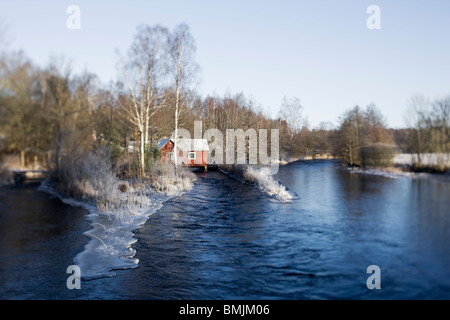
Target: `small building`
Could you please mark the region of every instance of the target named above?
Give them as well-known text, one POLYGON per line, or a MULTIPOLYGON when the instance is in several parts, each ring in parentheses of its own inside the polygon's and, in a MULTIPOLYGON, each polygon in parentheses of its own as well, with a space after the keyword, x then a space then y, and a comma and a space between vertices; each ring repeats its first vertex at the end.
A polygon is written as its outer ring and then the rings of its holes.
POLYGON ((163 139, 158 143, 157 148, 161 153, 161 162, 165 162, 173 159, 173 152, 174 144, 172 140, 170 139, 163 139))
MULTIPOLYGON (((177 147, 176 145, 178 159, 177 160, 178 164, 190 167, 202 167, 207 168, 209 147, 206 139, 177 139, 177 147)), ((175 144, 174 139, 164 139, 157 145, 157 149, 161 151, 161 161, 164 162, 169 161, 174 162, 174 152, 175 144)))

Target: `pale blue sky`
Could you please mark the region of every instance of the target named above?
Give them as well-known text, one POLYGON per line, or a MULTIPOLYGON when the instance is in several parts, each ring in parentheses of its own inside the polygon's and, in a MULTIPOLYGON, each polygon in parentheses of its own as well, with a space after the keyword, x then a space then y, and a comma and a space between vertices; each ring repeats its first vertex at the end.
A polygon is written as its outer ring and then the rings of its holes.
POLYGON ((392 127, 404 127, 403 115, 410 97, 418 93, 434 98, 450 95, 450 1, 359 0, 273 1, 257 0, 223 1, 206 0, 100 1, 73 0, 31 1, 2 1, 0 5, 0 18, 8 25, 11 42, 10 49, 22 49, 39 65, 44 66, 52 55, 63 55, 72 59, 77 72, 85 67, 96 74, 106 83, 116 77, 116 48, 123 52, 128 49, 138 24, 161 24, 171 28, 184 21, 189 24, 197 45, 197 60, 201 67, 201 82, 198 90, 202 95, 244 92, 255 99, 270 115, 276 115, 284 95, 300 97, 310 124, 315 127, 320 121, 330 121, 336 124, 339 114, 357 104, 364 106, 373 102, 380 108, 392 127), (70 30, 66 28, 67 7, 74 4, 81 8, 81 30, 70 30), (366 26, 367 15, 366 10, 369 5, 378 5, 381 10, 381 30, 369 30, 366 26))

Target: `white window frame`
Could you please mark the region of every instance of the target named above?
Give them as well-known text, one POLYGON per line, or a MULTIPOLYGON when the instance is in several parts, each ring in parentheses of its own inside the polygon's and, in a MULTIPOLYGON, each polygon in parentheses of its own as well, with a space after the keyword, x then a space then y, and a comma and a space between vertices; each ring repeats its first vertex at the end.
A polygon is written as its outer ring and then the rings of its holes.
POLYGON ((196 158, 196 152, 189 152, 188 155, 188 159, 191 160, 195 160, 196 158), (194 155, 195 156, 191 157, 192 153, 194 155))
POLYGON ((167 155, 167 159, 172 160, 174 159, 173 152, 167 152, 166 157, 167 155))

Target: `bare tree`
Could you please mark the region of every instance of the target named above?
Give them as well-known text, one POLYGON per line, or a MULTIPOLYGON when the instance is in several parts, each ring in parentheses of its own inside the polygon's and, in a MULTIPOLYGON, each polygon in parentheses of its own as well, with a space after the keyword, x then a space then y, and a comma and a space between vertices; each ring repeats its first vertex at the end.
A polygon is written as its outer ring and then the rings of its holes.
POLYGON ((386 120, 384 116, 375 104, 369 104, 364 112, 366 134, 366 143, 371 144, 369 143, 374 143, 389 142, 390 139, 387 134, 386 127, 386 120))
POLYGON ((312 156, 315 157, 318 155, 324 155, 331 152, 331 135, 334 129, 334 125, 330 122, 321 121, 310 133, 314 149, 312 156))
MULTIPOLYGON (((188 89, 199 68, 194 59, 196 48, 194 39, 190 32, 189 26, 185 23, 178 25, 173 32, 171 40, 171 54, 175 72, 175 128, 174 132, 175 146, 177 146, 178 132, 178 125, 181 108, 180 104, 181 102, 181 95, 185 93, 188 89)), ((178 153, 175 149, 174 156, 175 175, 177 173, 178 153)))
POLYGON ((37 89, 37 78, 38 70, 24 54, 23 52, 16 52, 7 56, 5 55, 0 63, 0 72, 1 76, 0 85, 0 134, 5 135, 6 140, 5 145, 6 149, 11 152, 17 152, 20 154, 21 166, 25 167, 26 152, 35 151, 37 142, 36 137, 36 129, 38 113, 36 113, 37 109, 36 93, 37 89))
POLYGON ((0 54, 7 48, 10 43, 10 35, 8 31, 9 31, 7 24, 3 21, 0 20, 0 54))
POLYGON ((296 97, 292 97, 290 98, 284 97, 282 101, 280 110, 279 112, 279 116, 281 119, 286 121, 289 128, 290 136, 292 136, 299 132, 305 124, 305 120, 303 116, 303 107, 300 102, 300 99, 296 97))
POLYGON ((357 106, 344 112, 339 119, 339 127, 334 134, 334 139, 333 144, 334 154, 342 158, 347 165, 354 166, 362 166, 388 163, 395 149, 391 144, 391 139, 386 128, 385 119, 382 113, 378 110, 374 104, 370 104, 364 110, 357 106))
POLYGON ((361 149, 364 145, 364 118, 363 111, 358 105, 353 108, 348 110, 340 117, 339 121, 340 123, 339 128, 336 133, 334 144, 334 153, 342 158, 346 164, 351 166, 360 165, 360 153, 361 149))
POLYGON ((145 177, 145 155, 146 147, 149 141, 149 131, 151 118, 159 105, 163 104, 163 94, 161 90, 167 70, 168 64, 168 50, 169 32, 167 28, 158 25, 153 27, 147 26, 140 26, 132 44, 128 52, 128 58, 127 62, 122 64, 122 75, 128 90, 129 99, 119 99, 118 104, 120 105, 123 117, 135 126, 139 137, 139 177, 145 177))
POLYGON ((89 137, 91 137, 90 116, 94 107, 94 84, 95 76, 86 72, 78 77, 72 75, 70 62, 63 58, 52 58, 46 69, 40 73, 40 101, 41 107, 51 124, 48 129, 50 133, 50 139, 54 142, 55 168, 56 178, 59 178, 63 156, 68 154, 76 148, 79 150, 88 148, 90 142, 89 137))
POLYGON ((450 96, 444 97, 446 98, 436 100, 433 104, 432 109, 432 125, 435 131, 435 135, 436 145, 434 149, 439 152, 446 153, 450 153, 450 96))
POLYGON ((427 126, 430 103, 428 99, 421 95, 416 95, 411 97, 408 105, 408 108, 405 114, 405 120, 408 127, 411 128, 410 142, 412 150, 417 154, 418 163, 417 164, 420 168, 422 165, 422 154, 427 151, 429 142, 427 138, 428 132, 427 126))
POLYGON ((282 139, 282 145, 290 154, 292 157, 296 152, 296 147, 299 147, 296 143, 295 138, 302 130, 305 125, 305 120, 303 116, 303 107, 300 102, 300 99, 296 97, 292 97, 290 98, 284 97, 281 104, 281 107, 278 114, 278 118, 280 121, 280 133, 286 133, 287 139, 282 139), (284 129, 281 127, 282 121, 286 124, 284 129))

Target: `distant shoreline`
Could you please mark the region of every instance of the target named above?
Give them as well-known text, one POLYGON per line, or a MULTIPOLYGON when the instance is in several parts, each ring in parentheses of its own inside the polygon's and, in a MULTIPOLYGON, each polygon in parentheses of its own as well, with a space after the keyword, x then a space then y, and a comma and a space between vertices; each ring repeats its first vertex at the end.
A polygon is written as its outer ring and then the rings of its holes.
POLYGON ((312 156, 301 157, 285 159, 284 158, 278 161, 278 164, 281 165, 285 165, 296 162, 302 161, 321 160, 339 160, 339 158, 337 158, 331 155, 319 155, 314 157, 312 156))
POLYGON ((354 174, 362 174, 367 175, 380 176, 390 178, 404 178, 419 179, 429 179, 437 181, 446 183, 450 183, 450 173, 436 173, 422 172, 406 171, 400 170, 396 167, 378 168, 368 168, 346 167, 342 167, 347 171, 354 174))
MULTIPOLYGON (((435 161, 439 156, 436 154, 423 154, 423 167, 415 167, 414 159, 417 156, 413 154, 398 154, 394 158, 392 166, 386 167, 372 167, 368 168, 347 166, 343 165, 342 167, 349 172, 356 174, 362 174, 380 176, 392 178, 408 177, 413 179, 422 178, 430 179, 441 182, 450 183, 450 171, 440 171, 433 168, 435 161)), ((278 162, 282 166, 302 161, 329 160, 340 160, 340 159, 332 156, 322 155, 315 157, 310 157, 292 158, 288 160, 283 159, 278 162)))
POLYGON ((450 183, 450 154, 443 154, 432 153, 428 154, 422 154, 421 157, 422 166, 417 165, 417 154, 398 154, 394 157, 392 166, 386 167, 372 168, 350 167, 346 167, 350 172, 358 174, 365 174, 382 176, 394 178, 403 177, 407 177, 415 179, 418 178, 425 178, 447 183, 450 183))

